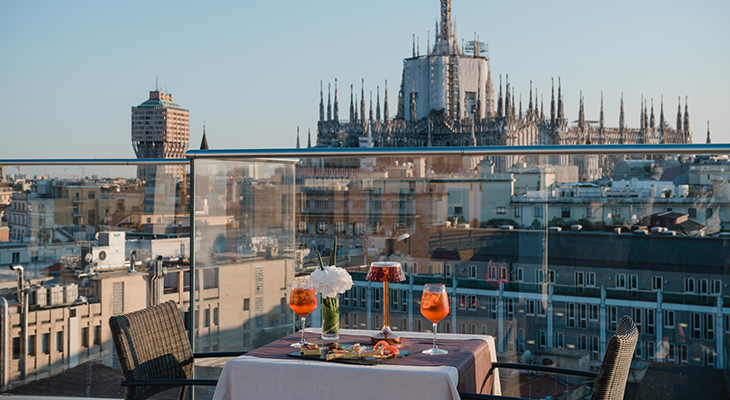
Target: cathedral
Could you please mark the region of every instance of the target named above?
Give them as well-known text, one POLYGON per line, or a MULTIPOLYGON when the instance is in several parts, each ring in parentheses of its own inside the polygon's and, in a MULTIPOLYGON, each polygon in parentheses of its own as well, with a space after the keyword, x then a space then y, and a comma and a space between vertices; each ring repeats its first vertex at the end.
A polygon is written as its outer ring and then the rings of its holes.
MULTIPOLYGON (((570 123, 565 116, 561 86, 558 79, 557 98, 553 82, 549 114, 545 113, 542 100, 530 85, 529 99, 524 110, 521 95, 518 101, 506 75, 504 88, 501 77, 497 94, 493 85, 487 46, 475 37, 473 41, 458 43, 456 26, 451 17, 451 0, 441 0, 440 20, 437 24, 435 43, 427 45, 427 55, 420 55, 414 40, 412 57, 405 59, 395 118, 391 118, 388 101, 386 80, 382 114, 379 87, 374 110, 372 91, 370 95, 368 115, 366 113, 365 86, 363 81, 359 100, 351 85, 349 120, 340 120, 337 86, 335 79, 334 103, 329 90, 326 108, 322 87, 320 94, 319 117, 317 129, 316 147, 392 147, 528 145, 635 144, 691 143, 688 108, 685 101, 684 116, 679 105, 675 129, 665 120, 663 100, 660 106, 658 122, 655 117, 653 100, 649 111, 646 101, 642 99, 640 128, 626 128, 622 97, 618 127, 605 126, 602 98, 599 121, 587 121, 584 116, 584 104, 582 93, 577 121, 570 123)), ((563 157, 555 161, 561 165, 575 164, 581 161, 563 157)), ((509 158, 496 168, 502 171, 518 160, 509 158)), ((594 167, 592 172, 581 172, 587 180, 598 173, 594 167)))

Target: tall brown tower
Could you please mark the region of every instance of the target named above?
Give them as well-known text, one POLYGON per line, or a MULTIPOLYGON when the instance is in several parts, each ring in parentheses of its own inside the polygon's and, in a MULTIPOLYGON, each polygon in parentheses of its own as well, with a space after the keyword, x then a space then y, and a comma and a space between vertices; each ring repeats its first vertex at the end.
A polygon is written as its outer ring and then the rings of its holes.
MULTIPOLYGON (((150 92, 149 99, 136 107, 132 107, 132 144, 138 159, 183 158, 189 144, 189 111, 181 107, 173 101, 173 96, 157 90, 150 92)), ((147 181, 156 178, 156 174, 168 174, 173 175, 181 181, 185 179, 185 167, 178 165, 171 165, 167 166, 138 166, 137 178, 147 181)))

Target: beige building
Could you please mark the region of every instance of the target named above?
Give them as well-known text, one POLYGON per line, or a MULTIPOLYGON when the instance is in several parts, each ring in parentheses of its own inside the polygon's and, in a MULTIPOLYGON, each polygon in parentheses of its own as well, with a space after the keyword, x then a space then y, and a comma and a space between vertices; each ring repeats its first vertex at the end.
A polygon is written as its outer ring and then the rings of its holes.
MULTIPOLYGON (((173 101, 173 96, 157 90, 150 92, 149 99, 136 107, 132 107, 132 142, 137 158, 144 159, 183 158, 189 143, 189 111, 181 107, 173 101)), ((164 166, 139 166, 137 178, 147 181, 149 176, 153 177, 159 173, 172 174, 182 181, 185 176, 185 166, 171 165, 164 166)))

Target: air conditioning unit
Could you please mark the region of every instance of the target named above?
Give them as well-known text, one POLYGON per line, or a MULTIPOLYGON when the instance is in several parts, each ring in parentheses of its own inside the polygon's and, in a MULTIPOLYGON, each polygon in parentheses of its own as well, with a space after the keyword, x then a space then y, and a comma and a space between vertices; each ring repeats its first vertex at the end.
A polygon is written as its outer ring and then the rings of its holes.
POLYGON ((67 285, 64 288, 64 303, 71 303, 75 302, 78 297, 78 286, 74 283, 67 285))

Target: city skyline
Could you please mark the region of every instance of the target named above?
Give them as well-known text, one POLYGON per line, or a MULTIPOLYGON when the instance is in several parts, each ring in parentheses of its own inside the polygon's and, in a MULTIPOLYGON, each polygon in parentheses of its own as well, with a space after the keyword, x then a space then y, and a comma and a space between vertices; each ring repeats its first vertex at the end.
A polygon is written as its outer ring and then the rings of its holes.
MULTIPOLYGON (((359 6, 324 2, 278 6, 263 4, 182 5, 171 11, 163 4, 147 5, 143 16, 134 8, 81 2, 63 6, 49 3, 39 11, 21 4, 0 4, 0 35, 8 39, 2 46, 9 61, 0 66, 0 130, 4 142, 2 158, 135 158, 130 141, 129 112, 154 86, 158 76, 161 90, 175 95, 175 100, 190 110, 190 148, 198 148, 205 121, 210 148, 260 148, 295 147, 298 125, 305 145, 308 128, 316 136, 320 80, 332 83, 338 78, 341 100, 345 100, 347 86, 365 81, 365 91, 374 93, 388 80, 391 117, 395 115, 402 60, 411 56, 413 34, 418 38, 421 55, 434 40, 433 23, 439 11, 437 2, 401 2, 394 4, 377 1, 359 6), (47 119, 35 116, 38 108, 44 109, 47 119), (152 31, 169 40, 155 41, 152 31)), ((542 95, 549 95, 551 78, 561 77, 568 120, 577 120, 580 91, 585 98, 586 120, 597 120, 603 91, 607 125, 617 125, 620 96, 624 93, 627 126, 638 126, 641 94, 659 110, 662 95, 671 126, 679 97, 688 96, 694 143, 704 143, 709 119, 713 143, 730 141, 730 119, 723 111, 729 107, 730 80, 723 72, 730 69, 730 53, 722 51, 730 33, 722 19, 730 10, 727 3, 709 0, 686 10, 679 2, 612 3, 611 7, 570 2, 555 4, 530 3, 517 5, 455 0, 453 14, 460 39, 472 40, 475 32, 489 47, 494 82, 508 74, 517 96, 529 97, 530 80, 542 95), (602 15, 598 24, 590 16, 602 15)))

